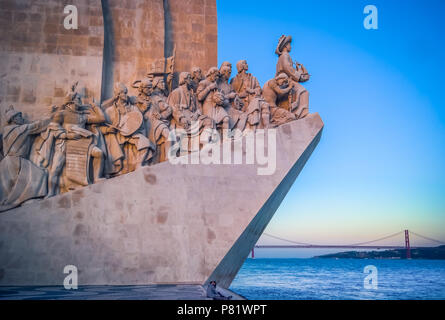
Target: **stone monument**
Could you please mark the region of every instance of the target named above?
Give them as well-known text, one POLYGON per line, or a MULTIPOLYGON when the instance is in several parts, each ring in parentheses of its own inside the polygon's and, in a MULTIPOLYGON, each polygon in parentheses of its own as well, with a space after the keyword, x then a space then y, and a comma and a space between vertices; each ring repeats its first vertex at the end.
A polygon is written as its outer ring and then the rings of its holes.
POLYGON ((309 80, 307 69, 291 60, 291 36, 281 36, 276 51, 278 58, 275 77, 267 82, 262 89, 257 78, 250 74, 246 60, 237 61, 237 75, 231 80, 232 65, 229 61, 216 68, 216 18, 215 0, 197 0, 192 4, 179 1, 134 1, 129 8, 103 0, 100 7, 92 0, 80 6, 80 12, 89 17, 90 29, 72 30, 71 41, 65 40, 68 36, 50 17, 61 8, 52 2, 0 0, 5 10, 36 27, 38 23, 45 23, 42 33, 32 35, 50 39, 51 30, 57 33, 56 49, 48 49, 48 39, 44 47, 25 38, 23 48, 13 39, 1 40, 12 47, 1 54, 7 59, 6 71, 16 53, 26 67, 3 80, 0 98, 27 110, 32 121, 25 120, 22 112, 10 106, 3 111, 2 143, 0 165, 0 285, 61 285, 64 266, 73 265, 79 269, 79 285, 182 284, 204 284, 214 279, 223 287, 228 287, 321 138, 323 122, 317 113, 309 114, 308 91, 299 84, 309 80), (103 38, 103 51, 72 47, 83 32, 89 37, 103 38), (54 66, 44 61, 63 61, 68 70, 73 69, 68 75, 54 74, 54 66), (32 80, 49 80, 42 91, 23 79, 32 73, 32 80), (91 69, 82 65, 86 61, 95 64, 102 63, 102 74, 84 72, 91 69), (164 52, 160 58, 156 47, 163 38, 164 52), (148 38, 154 46, 146 51, 148 38), (131 95, 129 88, 135 89, 137 95, 131 95), (10 85, 19 89, 8 91, 10 85))

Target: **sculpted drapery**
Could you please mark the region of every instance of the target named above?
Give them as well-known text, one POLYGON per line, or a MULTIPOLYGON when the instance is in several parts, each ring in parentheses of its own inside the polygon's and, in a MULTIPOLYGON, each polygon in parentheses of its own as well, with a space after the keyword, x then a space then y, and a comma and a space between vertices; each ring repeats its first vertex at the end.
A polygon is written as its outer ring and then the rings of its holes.
POLYGON ((308 81, 310 76, 304 66, 293 61, 290 55, 292 37, 283 35, 279 40, 276 50, 278 57, 275 77, 266 82, 262 90, 257 78, 248 72, 247 60, 239 60, 236 65, 238 73, 230 82, 233 64, 224 61, 220 68, 212 67, 202 76, 202 68, 194 67, 191 73, 182 71, 179 75, 179 87, 166 89, 165 81, 173 78, 173 71, 150 73, 141 80, 136 80, 131 86, 139 91, 137 97, 129 96, 127 87, 120 82, 115 85, 113 98, 98 104, 84 104, 82 100, 90 98, 76 90, 77 82, 72 88, 62 105, 52 107, 50 120, 25 123, 20 113, 11 109, 7 115, 7 124, 3 130, 0 160, 0 212, 16 206, 30 199, 51 196, 135 170, 141 166, 155 164, 167 160, 169 155, 181 155, 200 150, 204 144, 217 142, 223 133, 222 140, 244 136, 243 131, 272 128, 287 122, 303 118, 308 114, 308 92, 300 83, 308 81), (199 141, 198 145, 190 143, 196 136, 199 141))
POLYGON ((291 49, 292 36, 281 36, 279 41, 275 52, 279 57, 276 67, 276 76, 279 76, 282 72, 288 76, 293 87, 286 98, 278 101, 277 105, 295 114, 297 119, 304 118, 309 112, 309 92, 299 83, 308 81, 310 77, 306 69, 302 64, 294 63, 289 53, 291 49))
POLYGON ((5 157, 0 161, 0 211, 7 210, 18 206, 29 199, 45 197, 47 193, 47 172, 33 163, 28 159, 33 140, 35 136, 45 130, 49 122, 48 120, 38 121, 29 124, 25 124, 19 112, 8 119, 8 125, 4 127, 3 134, 3 145, 5 157), (14 122, 16 117, 20 117, 20 121, 14 122))

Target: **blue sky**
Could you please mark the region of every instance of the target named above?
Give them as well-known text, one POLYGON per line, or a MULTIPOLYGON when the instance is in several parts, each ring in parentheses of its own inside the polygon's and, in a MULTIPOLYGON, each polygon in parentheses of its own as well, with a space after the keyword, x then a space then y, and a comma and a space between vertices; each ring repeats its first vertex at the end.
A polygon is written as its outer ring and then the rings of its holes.
MULTIPOLYGON (((285 33, 294 37, 292 55, 293 59, 305 65, 313 77, 305 85, 310 93, 310 111, 319 112, 325 124, 322 140, 269 225, 265 232, 298 241, 313 243, 347 244, 376 238, 405 229, 445 241, 445 102, 444 86, 445 62, 444 20, 445 0, 413 1, 310 0, 254 1, 218 0, 218 60, 235 63, 242 58, 248 61, 250 70, 263 84, 274 76, 277 57, 274 53, 278 38, 285 33), (363 9, 370 3, 378 8, 378 30, 366 30, 363 26, 363 9)), ((304 257, 315 253, 301 250, 281 254, 304 257)), ((413 236, 411 245, 433 245, 413 236)), ((263 236, 259 243, 268 244, 279 242, 263 236)), ((403 244, 401 237, 385 244, 403 244)))

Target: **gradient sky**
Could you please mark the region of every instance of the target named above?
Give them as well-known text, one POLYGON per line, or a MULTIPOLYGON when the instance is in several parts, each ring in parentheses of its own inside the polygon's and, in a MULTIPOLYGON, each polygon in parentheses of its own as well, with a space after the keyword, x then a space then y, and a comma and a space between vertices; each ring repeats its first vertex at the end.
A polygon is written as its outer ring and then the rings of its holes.
MULTIPOLYGON (((294 36, 292 58, 306 66, 312 76, 310 81, 304 84, 310 93, 310 112, 319 112, 325 124, 321 141, 267 228, 267 233, 297 241, 313 243, 346 244, 369 240, 407 229, 445 242, 445 96, 444 89, 445 62, 444 20, 445 0, 418 1, 374 0, 370 1, 352 0, 313 0, 309 1, 291 0, 274 1, 242 0, 218 0, 218 60, 235 63, 242 58, 248 60, 250 72, 256 76, 262 85, 274 76, 277 57, 274 52, 279 36, 285 33, 294 36), (366 30, 363 26, 363 9, 370 3, 378 8, 378 30, 366 30)), ((303 257, 326 252, 303 249, 290 252, 279 251, 279 255, 303 257)), ((412 237, 412 245, 434 245, 418 238, 412 237)), ((403 235, 385 243, 403 245, 403 235)), ((258 242, 264 244, 280 243, 264 236, 258 242)), ((278 255, 276 251, 267 255, 278 255)))

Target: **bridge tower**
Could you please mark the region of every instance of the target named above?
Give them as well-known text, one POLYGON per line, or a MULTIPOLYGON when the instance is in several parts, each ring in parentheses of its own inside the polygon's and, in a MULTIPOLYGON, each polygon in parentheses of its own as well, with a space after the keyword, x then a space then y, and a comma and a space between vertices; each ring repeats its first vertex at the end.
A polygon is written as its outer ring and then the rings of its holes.
POLYGON ((409 234, 409 230, 405 230, 405 241, 406 257, 407 259, 411 259, 410 245, 409 234))

